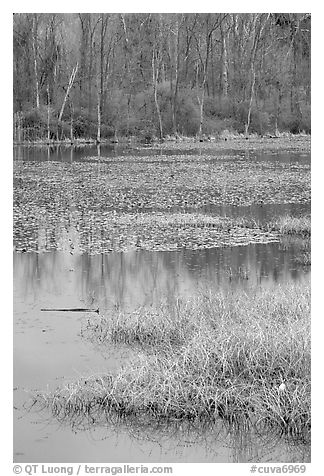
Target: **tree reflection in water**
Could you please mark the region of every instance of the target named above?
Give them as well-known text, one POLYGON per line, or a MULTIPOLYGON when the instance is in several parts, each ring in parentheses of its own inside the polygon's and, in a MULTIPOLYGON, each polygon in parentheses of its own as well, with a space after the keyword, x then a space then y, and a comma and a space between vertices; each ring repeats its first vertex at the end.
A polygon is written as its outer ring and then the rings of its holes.
POLYGON ((65 303, 69 306, 82 302, 87 306, 95 306, 102 310, 117 306, 123 308, 132 308, 142 305, 148 305, 173 296, 188 296, 194 294, 198 288, 211 287, 215 288, 234 286, 248 287, 258 285, 268 286, 274 283, 308 279, 309 271, 296 262, 297 253, 293 245, 284 250, 276 242, 268 245, 259 244, 229 248, 164 252, 131 251, 126 253, 112 253, 96 255, 83 254, 75 252, 71 254, 68 250, 43 253, 14 253, 14 273, 15 287, 20 295, 41 301, 43 293, 52 295, 53 300, 66 295, 73 296, 73 303, 65 303))

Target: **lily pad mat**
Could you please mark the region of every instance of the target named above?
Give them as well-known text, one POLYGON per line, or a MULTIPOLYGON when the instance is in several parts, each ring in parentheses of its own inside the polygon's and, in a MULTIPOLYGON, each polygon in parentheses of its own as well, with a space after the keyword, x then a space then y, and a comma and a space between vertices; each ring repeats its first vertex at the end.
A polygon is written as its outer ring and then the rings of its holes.
POLYGON ((240 157, 217 161, 214 156, 158 156, 140 156, 126 162, 118 159, 94 162, 59 163, 55 162, 14 162, 14 241, 17 250, 34 250, 59 249, 71 231, 78 234, 78 245, 81 251, 95 252, 118 251, 139 248, 153 250, 187 248, 196 249, 219 246, 227 246, 278 239, 275 235, 225 217, 211 217, 207 224, 199 210, 208 205, 221 205, 248 206, 253 204, 306 203, 310 201, 310 165, 304 163, 250 162, 240 157))

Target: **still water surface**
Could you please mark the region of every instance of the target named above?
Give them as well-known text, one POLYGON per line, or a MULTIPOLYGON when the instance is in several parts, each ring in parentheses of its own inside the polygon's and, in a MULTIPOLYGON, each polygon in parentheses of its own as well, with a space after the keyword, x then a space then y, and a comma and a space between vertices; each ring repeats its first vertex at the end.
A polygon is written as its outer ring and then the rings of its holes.
MULTIPOLYGON (((134 436, 125 429, 98 429, 92 433, 74 433, 68 428, 63 428, 52 422, 45 422, 42 417, 24 412, 22 406, 28 396, 25 389, 40 389, 44 391, 85 375, 114 371, 131 357, 129 348, 112 346, 104 351, 81 338, 80 331, 89 315, 64 312, 41 312, 40 308, 100 307, 101 313, 117 304, 122 307, 131 308, 140 305, 149 305, 163 298, 167 299, 175 294, 186 297, 207 286, 216 288, 258 285, 268 286, 293 280, 309 280, 309 273, 296 263, 293 249, 288 253, 280 249, 279 243, 268 245, 254 245, 225 249, 173 252, 134 252, 92 256, 88 255, 72 256, 65 252, 31 253, 14 253, 14 320, 15 332, 14 383, 17 388, 15 392, 15 461, 90 461, 94 462, 179 461, 185 462, 234 461, 239 450, 229 436, 216 445, 211 433, 200 441, 192 434, 167 437, 156 432, 145 439, 143 434, 134 436)), ((273 458, 298 458, 296 450, 291 454, 282 442, 276 444, 273 448, 250 442, 239 455, 239 461, 244 461, 268 458, 270 452, 273 458)))
MULTIPOLYGON (((90 432, 72 432, 70 428, 60 426, 46 416, 24 411, 24 406, 30 391, 50 389, 85 375, 116 371, 132 356, 130 348, 111 346, 103 350, 82 339, 80 333, 90 314, 83 313, 42 312, 40 308, 99 308, 102 314, 116 306, 129 309, 142 305, 147 306, 175 296, 186 297, 206 288, 222 289, 237 286, 247 289, 251 286, 270 286, 293 281, 308 281, 311 273, 297 262, 298 249, 292 245, 284 248, 278 243, 223 248, 156 252, 134 251, 93 255, 60 251, 13 253, 14 281, 14 461, 19 462, 175 462, 298 461, 307 460, 307 448, 288 448, 282 440, 265 444, 248 435, 241 439, 236 435, 215 434, 212 430, 201 436, 192 431, 175 432, 162 428, 145 431, 121 426, 114 428, 97 428, 90 432)), ((261 221, 286 213, 297 215, 309 210, 309 204, 286 204, 277 206, 220 208, 223 214, 249 215, 261 221)), ((79 150, 59 149, 54 150, 21 148, 14 153, 14 160, 78 160, 93 153, 87 147, 79 150)), ((290 161, 298 160, 296 154, 286 154, 280 159, 290 161)), ((116 149, 107 150, 105 155, 116 154, 116 149)), ((259 153, 254 160, 262 160, 259 153)), ((272 160, 279 160, 272 153, 272 160)))
POLYGON ((310 154, 306 152, 284 151, 266 150, 268 151, 252 150, 247 149, 243 151, 227 149, 220 151, 216 149, 205 148, 197 144, 197 149, 161 149, 145 147, 132 147, 117 145, 103 145, 97 146, 93 145, 79 146, 35 146, 15 146, 13 150, 13 159, 16 161, 53 161, 66 162, 90 160, 92 161, 98 158, 118 159, 122 158, 127 160, 127 157, 155 156, 160 155, 166 156, 179 155, 187 157, 201 155, 215 156, 217 160, 223 157, 231 158, 235 160, 239 158, 246 160, 263 161, 276 161, 288 163, 309 163, 310 154))

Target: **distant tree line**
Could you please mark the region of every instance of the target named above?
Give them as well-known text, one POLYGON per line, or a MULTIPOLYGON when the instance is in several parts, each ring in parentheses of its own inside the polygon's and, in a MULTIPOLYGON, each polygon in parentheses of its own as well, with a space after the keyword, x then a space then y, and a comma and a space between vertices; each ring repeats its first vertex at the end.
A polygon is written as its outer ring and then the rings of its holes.
POLYGON ((311 14, 291 13, 245 13, 158 14, 74 13, 68 14, 22 13, 13 16, 13 76, 15 124, 20 127, 38 131, 40 137, 54 138, 71 137, 91 137, 99 140, 116 136, 149 136, 218 134, 224 130, 246 133, 311 132, 310 107, 311 97, 310 74, 311 42, 311 14))

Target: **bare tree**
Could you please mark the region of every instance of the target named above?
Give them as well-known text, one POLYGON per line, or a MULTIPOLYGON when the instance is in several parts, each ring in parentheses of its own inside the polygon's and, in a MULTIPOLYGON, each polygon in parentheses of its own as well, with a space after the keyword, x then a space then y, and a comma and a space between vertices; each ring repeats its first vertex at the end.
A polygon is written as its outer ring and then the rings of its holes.
POLYGON ((109 19, 108 14, 101 13, 100 18, 101 27, 100 28, 100 41, 99 45, 100 51, 99 76, 97 88, 98 94, 98 102, 97 106, 98 116, 97 139, 98 144, 101 139, 101 122, 103 106, 104 84, 104 51, 105 39, 107 31, 108 19, 109 19))
POLYGON ((199 103, 200 109, 199 137, 202 137, 202 129, 204 118, 204 109, 206 84, 208 75, 208 71, 210 51, 212 36, 214 32, 221 24, 226 16, 222 14, 202 14, 202 26, 204 34, 200 36, 195 35, 198 58, 196 66, 197 99, 199 103), (201 91, 201 94, 198 93, 199 85, 199 64, 200 62, 201 76, 202 78, 200 87, 201 91))
POLYGON ((227 43, 228 29, 226 29, 226 26, 224 21, 222 21, 220 25, 221 39, 221 63, 222 67, 221 72, 221 86, 222 96, 226 98, 227 98, 228 94, 228 60, 227 43))
POLYGON ((36 12, 33 16, 32 40, 33 54, 34 68, 35 80, 35 84, 36 106, 38 110, 40 106, 39 88, 38 69, 38 28, 39 18, 36 12))
POLYGON ((250 125, 251 115, 252 106, 255 92, 256 72, 255 66, 258 48, 259 43, 265 26, 270 16, 270 12, 264 16, 263 14, 252 14, 252 25, 251 29, 252 43, 251 55, 250 64, 250 96, 248 110, 247 121, 245 127, 245 133, 247 136, 250 125))
POLYGON ((67 99, 73 86, 74 81, 78 70, 78 63, 76 63, 76 64, 72 71, 70 76, 69 81, 66 92, 61 108, 60 113, 58 118, 58 122, 62 121, 62 117, 67 99))
POLYGON ((184 16, 183 14, 176 14, 169 17, 169 43, 168 47, 169 51, 170 67, 170 83, 171 105, 172 126, 173 134, 178 134, 178 128, 176 115, 177 111, 177 103, 179 87, 180 71, 180 66, 181 34, 181 29, 183 24, 184 16))
POLYGON ((158 20, 156 26, 156 31, 154 32, 154 36, 152 50, 152 82, 154 98, 155 106, 158 118, 159 126, 159 132, 160 140, 164 139, 163 138, 163 129, 162 118, 158 98, 158 86, 159 76, 161 72, 162 60, 162 23, 162 17, 159 13, 158 20))

